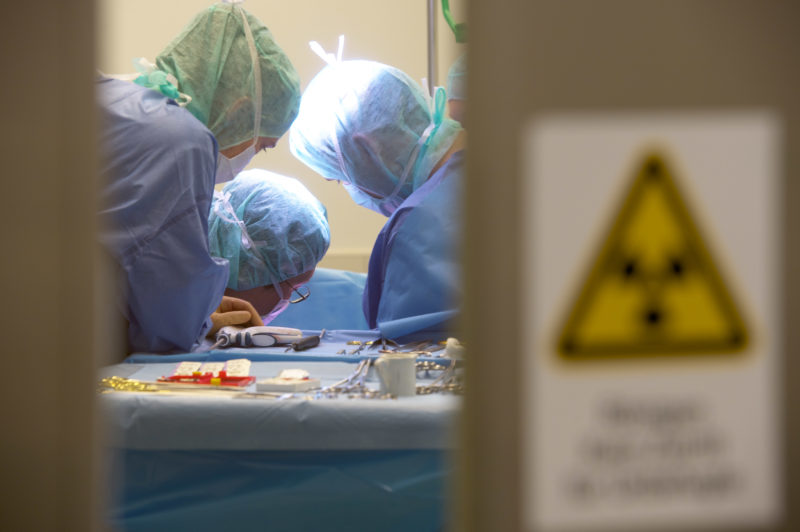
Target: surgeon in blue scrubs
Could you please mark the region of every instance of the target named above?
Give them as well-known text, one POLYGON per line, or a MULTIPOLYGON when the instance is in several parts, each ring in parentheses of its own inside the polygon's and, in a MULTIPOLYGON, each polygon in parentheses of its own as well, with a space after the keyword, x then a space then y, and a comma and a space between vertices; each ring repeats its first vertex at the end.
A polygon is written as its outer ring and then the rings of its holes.
POLYGON ((96 86, 101 112, 105 183, 100 195, 100 240, 119 266, 121 310, 128 325, 129 352, 163 352, 188 351, 221 326, 231 324, 254 325, 263 323, 252 305, 242 300, 223 296, 229 276, 228 261, 210 256, 208 244, 208 220, 215 182, 231 180, 260 150, 272 147, 289 128, 298 111, 300 92, 297 72, 264 25, 237 4, 216 4, 199 14, 156 58, 156 64, 144 69, 135 82, 100 77, 96 86))
POLYGON ((261 169, 251 169, 240 173, 220 191, 216 191, 209 219, 209 242, 211 255, 229 260, 230 271, 225 294, 251 302, 266 324, 270 322, 292 303, 300 303, 311 295, 306 285, 314 273, 317 265, 327 251, 330 243, 330 233, 326 209, 299 180, 261 169))
POLYGON ((299 114, 290 131, 290 147, 293 154, 325 178, 341 182, 356 203, 389 217, 372 248, 363 300, 363 311, 370 327, 379 329, 385 337, 396 338, 423 331, 430 337, 441 337, 448 334, 459 305, 459 281, 458 250, 460 235, 460 193, 464 164, 465 133, 458 123, 445 117, 445 91, 439 88, 432 100, 415 81, 398 69, 372 61, 331 61, 311 82, 304 93, 299 114))

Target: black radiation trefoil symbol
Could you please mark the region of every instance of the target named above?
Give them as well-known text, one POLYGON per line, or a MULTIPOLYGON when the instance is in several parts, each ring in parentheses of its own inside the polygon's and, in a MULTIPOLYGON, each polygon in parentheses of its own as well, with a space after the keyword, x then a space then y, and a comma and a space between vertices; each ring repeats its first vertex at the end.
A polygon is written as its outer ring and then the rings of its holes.
POLYGON ((727 353, 739 352, 746 346, 748 337, 742 317, 682 197, 664 158, 657 154, 649 154, 640 165, 627 194, 571 308, 558 337, 558 352, 563 358, 572 360, 623 357, 727 353))

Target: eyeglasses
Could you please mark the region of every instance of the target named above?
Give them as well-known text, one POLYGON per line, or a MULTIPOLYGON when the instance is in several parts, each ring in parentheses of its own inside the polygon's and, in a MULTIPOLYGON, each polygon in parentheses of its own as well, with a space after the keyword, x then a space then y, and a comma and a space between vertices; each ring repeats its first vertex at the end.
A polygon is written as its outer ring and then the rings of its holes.
POLYGON ((292 289, 293 293, 297 295, 294 299, 290 299, 290 303, 293 304, 301 302, 307 299, 310 295, 310 290, 307 285, 302 285, 298 287, 292 289))

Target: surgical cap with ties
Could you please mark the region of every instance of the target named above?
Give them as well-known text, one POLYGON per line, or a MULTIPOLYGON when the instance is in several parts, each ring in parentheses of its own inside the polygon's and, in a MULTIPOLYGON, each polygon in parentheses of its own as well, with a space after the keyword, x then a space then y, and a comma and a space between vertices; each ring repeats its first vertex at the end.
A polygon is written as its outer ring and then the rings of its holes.
POLYGON ((240 144, 257 136, 279 138, 287 131, 298 112, 300 97, 299 75, 266 26, 237 4, 218 3, 197 15, 184 30, 156 58, 157 68, 173 75, 178 81, 178 90, 192 97, 186 108, 210 129, 222 150, 240 144), (260 107, 259 119, 257 125, 256 118, 260 107))
POLYGON ((310 83, 303 94, 299 114, 290 130, 290 149, 297 158, 327 179, 341 181, 356 202, 389 216, 415 190, 427 180, 432 170, 450 148, 461 129, 457 123, 444 117, 444 101, 437 98, 432 101, 419 84, 399 69, 373 61, 350 60, 330 62, 310 83))
POLYGON ((314 269, 327 251, 330 241, 330 232, 325 208, 299 180, 260 169, 252 169, 241 173, 221 190, 216 192, 209 219, 209 245, 211 254, 228 260, 230 264, 229 289, 246 290, 260 286, 275 285, 314 269))

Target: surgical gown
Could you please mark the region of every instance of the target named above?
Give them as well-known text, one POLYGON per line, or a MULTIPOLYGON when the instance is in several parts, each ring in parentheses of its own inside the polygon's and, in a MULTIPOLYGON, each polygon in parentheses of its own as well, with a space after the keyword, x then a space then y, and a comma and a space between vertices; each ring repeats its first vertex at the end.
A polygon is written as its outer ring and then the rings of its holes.
POLYGON ((459 304, 460 276, 458 253, 461 230, 461 188, 465 153, 463 150, 456 153, 419 188, 408 197, 391 216, 377 237, 370 259, 366 285, 363 297, 363 310, 370 328, 378 327, 386 338, 396 338, 425 331, 433 337, 446 337, 451 321, 457 314, 459 304))
POLYGON ((209 317, 221 300, 228 278, 228 262, 209 255, 207 223, 215 178, 217 145, 212 133, 192 115, 161 94, 125 81, 101 78, 96 84, 101 113, 104 184, 101 191, 99 220, 101 242, 119 265, 120 281, 120 309, 128 323, 129 351, 150 352, 189 351, 210 327, 209 317))

